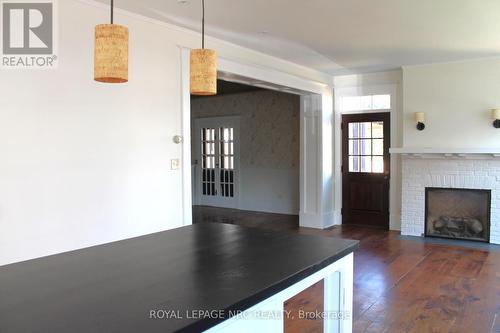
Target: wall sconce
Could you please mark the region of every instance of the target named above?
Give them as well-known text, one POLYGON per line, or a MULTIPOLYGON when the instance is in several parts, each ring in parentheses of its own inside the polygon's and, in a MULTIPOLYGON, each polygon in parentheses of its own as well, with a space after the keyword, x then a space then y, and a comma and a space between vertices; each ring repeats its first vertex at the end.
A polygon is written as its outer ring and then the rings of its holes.
POLYGON ((421 112, 416 112, 414 113, 415 121, 417 124, 416 126, 417 130, 422 131, 425 129, 425 113, 421 112))
POLYGON ((500 109, 493 109, 491 113, 492 120, 493 119, 494 119, 493 126, 498 129, 500 128, 500 109))

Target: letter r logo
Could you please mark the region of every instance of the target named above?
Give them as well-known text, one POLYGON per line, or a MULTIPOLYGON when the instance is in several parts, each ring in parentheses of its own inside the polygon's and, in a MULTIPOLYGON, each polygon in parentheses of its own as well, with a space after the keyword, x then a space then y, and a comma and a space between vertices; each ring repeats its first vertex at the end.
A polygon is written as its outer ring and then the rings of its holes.
POLYGON ((40 55, 53 53, 53 4, 40 2, 29 3, 9 2, 4 2, 2 7, 3 17, 3 54, 12 54, 16 55, 23 54, 33 54, 40 55))

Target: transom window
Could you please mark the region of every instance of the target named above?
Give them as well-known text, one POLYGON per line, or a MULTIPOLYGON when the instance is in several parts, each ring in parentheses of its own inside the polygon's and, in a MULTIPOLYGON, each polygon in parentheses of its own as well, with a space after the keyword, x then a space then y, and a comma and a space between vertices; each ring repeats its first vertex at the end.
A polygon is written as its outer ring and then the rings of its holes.
POLYGON ((355 96, 343 97, 341 100, 341 107, 343 112, 356 111, 381 110, 387 110, 391 109, 391 95, 388 94, 384 95, 377 95, 355 96))
POLYGON ((384 173, 384 123, 379 121, 374 122, 355 122, 349 123, 348 133, 349 147, 349 172, 368 173, 384 173))

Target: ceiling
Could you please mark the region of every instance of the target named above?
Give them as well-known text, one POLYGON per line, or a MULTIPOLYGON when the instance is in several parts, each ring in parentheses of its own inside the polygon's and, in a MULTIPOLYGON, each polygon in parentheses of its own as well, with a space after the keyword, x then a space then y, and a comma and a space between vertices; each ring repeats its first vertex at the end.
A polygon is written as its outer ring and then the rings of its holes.
MULTIPOLYGON (((402 66, 500 56, 500 0, 281 0, 206 0, 206 14, 207 34, 331 74, 364 73, 398 68, 402 66)), ((139 14, 198 31, 200 30, 201 0, 189 0, 184 4, 179 4, 177 0, 115 0, 116 6, 139 14)), ((106 3, 110 0, 97 0, 106 3)))

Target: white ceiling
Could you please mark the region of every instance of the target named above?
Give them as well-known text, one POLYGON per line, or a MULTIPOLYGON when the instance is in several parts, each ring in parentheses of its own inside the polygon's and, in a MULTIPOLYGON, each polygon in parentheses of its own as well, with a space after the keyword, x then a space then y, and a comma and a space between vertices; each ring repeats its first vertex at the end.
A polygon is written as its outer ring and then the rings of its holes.
MULTIPOLYGON (((407 65, 452 61, 496 56, 500 56, 500 0, 286 0, 206 0, 206 14, 207 34, 253 49, 333 74, 371 72, 392 69, 407 65)), ((187 4, 180 5, 177 0, 115 0, 115 6, 147 16, 198 31, 200 30, 201 0, 188 0, 187 4)), ((108 4, 110 0, 97 0, 108 4)))

